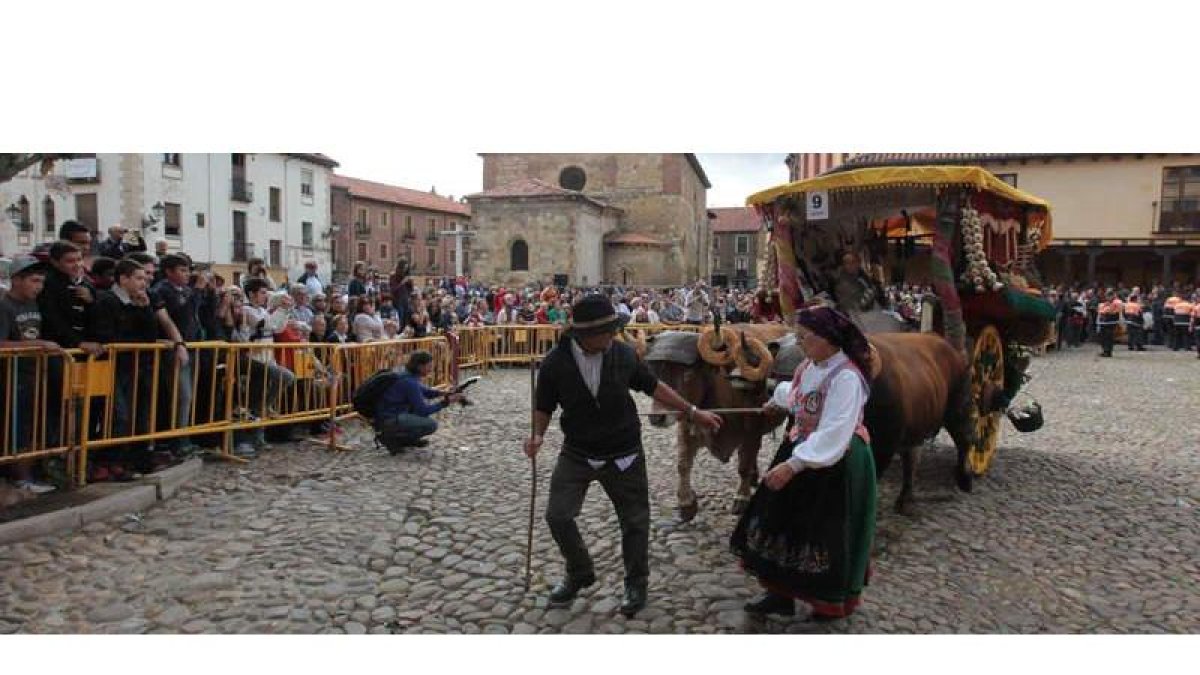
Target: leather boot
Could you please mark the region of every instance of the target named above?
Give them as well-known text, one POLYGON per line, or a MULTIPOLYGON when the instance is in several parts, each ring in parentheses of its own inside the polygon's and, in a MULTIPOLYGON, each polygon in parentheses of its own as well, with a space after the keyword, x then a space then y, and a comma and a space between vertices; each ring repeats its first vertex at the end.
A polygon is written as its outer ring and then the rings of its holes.
POLYGON ((576 597, 579 591, 585 588, 592 586, 596 580, 594 576, 587 577, 579 579, 574 579, 568 576, 553 587, 549 595, 549 602, 552 607, 569 605, 576 597))
POLYGON ((647 601, 647 586, 644 584, 628 584, 625 586, 624 599, 620 607, 620 612, 628 618, 632 618, 636 613, 645 608, 647 601))

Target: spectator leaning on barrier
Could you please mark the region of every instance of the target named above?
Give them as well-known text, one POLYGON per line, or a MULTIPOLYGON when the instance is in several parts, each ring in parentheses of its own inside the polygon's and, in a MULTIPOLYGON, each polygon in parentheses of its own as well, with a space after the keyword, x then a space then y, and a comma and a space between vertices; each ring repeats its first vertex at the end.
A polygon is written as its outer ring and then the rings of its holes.
MULTIPOLYGON (((248 412, 260 418, 274 414, 283 388, 291 387, 295 380, 293 372, 281 366, 275 361, 272 348, 250 350, 246 371, 248 394, 248 412)), ((270 296, 269 281, 259 278, 246 281, 245 292, 247 301, 242 310, 241 327, 235 335, 239 340, 265 345, 273 344, 275 334, 283 331, 288 321, 288 314, 281 312, 269 312, 267 307, 270 296)), ((234 454, 245 458, 252 457, 258 452, 268 450, 263 427, 253 429, 253 443, 239 439, 234 454)))
MULTIPOLYGON (((54 342, 41 338, 42 317, 37 300, 42 288, 48 267, 30 254, 14 257, 10 270, 10 290, 0 298, 0 349, 7 348, 38 347, 62 357, 62 349, 54 342)), ((0 386, 0 418, 5 424, 6 429, 0 431, 0 438, 8 436, 13 449, 21 451, 32 448, 35 420, 35 393, 38 375, 34 357, 16 359, 15 373, 4 371, 12 366, 10 361, 0 361, 4 383, 14 383, 14 387, 0 386), (2 400, 14 393, 16 401, 2 400)), ((14 463, 12 471, 17 487, 39 494, 52 491, 53 486, 33 480, 34 460, 14 463)))
MULTIPOLYGON (((184 257, 177 255, 165 255, 160 260, 160 267, 164 278, 152 286, 149 293, 152 305, 156 311, 164 311, 178 333, 175 356, 163 359, 160 396, 170 397, 170 393, 177 389, 178 394, 175 401, 160 401, 159 410, 169 413, 174 405, 175 418, 167 422, 181 428, 189 425, 193 391, 192 363, 186 349, 177 349, 185 343, 199 341, 201 333, 201 326, 198 310, 198 296, 189 283, 190 265, 184 257), (181 352, 186 358, 179 358, 181 352)), ((184 436, 173 440, 174 451, 179 455, 190 455, 190 440, 184 436)))
MULTIPOLYGON (((103 344, 153 344, 158 337, 160 317, 156 315, 147 291, 147 273, 136 261, 127 258, 117 263, 116 282, 111 290, 101 292, 97 300, 94 334, 97 341, 103 344)), ((114 365, 114 413, 113 436, 118 437, 148 433, 150 429, 149 413, 153 394, 155 358, 150 350, 123 350, 117 353, 114 365)), ((151 457, 147 443, 131 443, 122 448, 116 448, 95 458, 92 480, 101 481, 110 477, 120 479, 137 472, 147 472, 166 458, 151 457)), ((176 331, 175 337, 177 358, 182 362, 188 357, 176 331)))

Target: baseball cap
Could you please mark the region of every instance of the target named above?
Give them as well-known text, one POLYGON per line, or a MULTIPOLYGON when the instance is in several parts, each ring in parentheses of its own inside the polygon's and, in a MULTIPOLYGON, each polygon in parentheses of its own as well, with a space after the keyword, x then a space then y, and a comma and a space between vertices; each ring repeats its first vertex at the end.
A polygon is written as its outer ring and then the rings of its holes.
POLYGON ((10 268, 9 274, 13 277, 23 274, 38 273, 45 273, 47 270, 47 264, 32 255, 20 255, 13 258, 10 268))

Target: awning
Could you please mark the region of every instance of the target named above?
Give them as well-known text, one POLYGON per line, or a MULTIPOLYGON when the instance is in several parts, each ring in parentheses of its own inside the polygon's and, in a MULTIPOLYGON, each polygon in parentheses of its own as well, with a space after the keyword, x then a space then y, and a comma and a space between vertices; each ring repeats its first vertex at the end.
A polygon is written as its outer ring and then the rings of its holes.
POLYGON ((782 185, 758 192, 747 198, 746 203, 750 206, 767 204, 782 196, 802 194, 811 191, 823 190, 834 191, 838 190, 875 189, 894 187, 935 187, 968 186, 978 190, 990 192, 1013 202, 1041 208, 1050 211, 1051 205, 1047 201, 1011 186, 984 169, 970 166, 913 166, 869 168, 825 175, 782 185))

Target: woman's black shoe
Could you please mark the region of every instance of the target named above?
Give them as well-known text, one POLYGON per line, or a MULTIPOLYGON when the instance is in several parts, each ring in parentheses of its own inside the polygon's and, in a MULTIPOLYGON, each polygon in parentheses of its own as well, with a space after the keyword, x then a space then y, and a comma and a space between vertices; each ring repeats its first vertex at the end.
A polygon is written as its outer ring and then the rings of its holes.
POLYGON ((777 614, 787 616, 792 616, 795 612, 795 603, 793 599, 773 594, 768 592, 756 599, 748 603, 744 606, 744 610, 749 613, 756 614, 777 614))
POLYGON ((549 601, 551 606, 558 606, 570 604, 575 598, 581 589, 592 586, 596 580, 594 576, 590 576, 582 579, 575 579, 568 577, 553 587, 549 595, 549 601))
POLYGON ((632 618, 636 613, 645 608, 647 601, 647 587, 643 584, 628 584, 625 588, 624 599, 619 609, 622 614, 627 618, 632 618))

